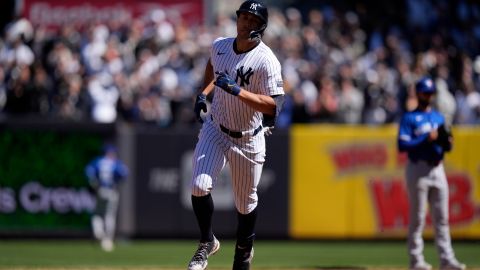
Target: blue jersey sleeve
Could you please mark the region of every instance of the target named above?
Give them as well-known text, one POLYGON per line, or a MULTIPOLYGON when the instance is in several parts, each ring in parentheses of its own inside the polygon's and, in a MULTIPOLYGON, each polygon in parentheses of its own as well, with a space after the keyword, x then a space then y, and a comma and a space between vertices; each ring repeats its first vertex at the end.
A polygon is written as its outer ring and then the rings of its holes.
POLYGON ((91 186, 95 186, 98 185, 99 180, 98 177, 98 168, 97 164, 98 162, 98 158, 95 158, 94 160, 87 164, 87 165, 85 168, 85 174, 87 178, 89 183, 91 186))
POLYGON ((419 136, 414 136, 414 128, 411 122, 410 114, 406 113, 402 118, 400 124, 397 142, 399 151, 403 152, 408 151, 415 148, 426 141, 429 135, 428 133, 423 134, 419 136))
POLYGON ((115 168, 115 171, 117 182, 124 180, 128 175, 129 172, 127 166, 122 162, 118 160, 117 160, 115 168))

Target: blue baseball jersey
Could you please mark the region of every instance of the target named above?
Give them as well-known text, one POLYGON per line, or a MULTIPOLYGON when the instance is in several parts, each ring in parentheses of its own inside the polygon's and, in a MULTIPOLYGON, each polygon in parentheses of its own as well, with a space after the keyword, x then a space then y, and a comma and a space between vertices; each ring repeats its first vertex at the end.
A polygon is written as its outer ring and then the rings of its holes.
POLYGON ((432 130, 436 129, 445 122, 444 117, 437 111, 433 109, 426 111, 422 111, 417 109, 413 111, 405 113, 402 117, 400 124, 398 136, 398 147, 399 151, 408 153, 408 158, 413 161, 423 160, 428 161, 439 161, 443 159, 444 151, 442 147, 436 143, 428 141, 429 134, 432 130))
POLYGON ((124 179, 128 174, 128 170, 125 164, 119 160, 102 156, 96 158, 87 165, 85 169, 86 176, 87 176, 91 185, 106 188, 113 188, 118 183, 124 179))

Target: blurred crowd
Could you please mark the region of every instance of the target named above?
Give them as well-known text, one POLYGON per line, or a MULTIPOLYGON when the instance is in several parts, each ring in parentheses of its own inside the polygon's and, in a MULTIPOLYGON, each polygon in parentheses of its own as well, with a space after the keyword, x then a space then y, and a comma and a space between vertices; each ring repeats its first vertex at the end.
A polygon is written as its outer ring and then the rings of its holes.
MULTIPOLYGON (((435 80, 438 95, 434 104, 452 124, 480 124, 480 7, 472 1, 456 1, 452 11, 451 1, 405 0, 407 14, 403 23, 393 23, 379 27, 365 27, 365 14, 360 10, 342 10, 330 5, 325 5, 305 11, 292 7, 283 9, 269 8, 269 24, 263 39, 273 50, 281 62, 287 97, 285 107, 278 121, 278 127, 287 127, 294 123, 336 123, 376 125, 397 122, 403 112, 416 107, 412 82, 429 73, 435 80)), ((218 36, 236 36, 236 18, 231 14, 219 14, 213 25, 187 25, 179 16, 171 16, 168 11, 157 9, 140 18, 121 17, 105 22, 91 22, 87 25, 67 24, 53 30, 40 25, 32 25, 26 18, 19 18, 8 24, 0 41, 0 112, 5 116, 30 116, 80 121, 89 120, 101 123, 120 121, 149 123, 162 127, 194 125, 193 101, 203 80, 203 73, 212 43, 218 36)))

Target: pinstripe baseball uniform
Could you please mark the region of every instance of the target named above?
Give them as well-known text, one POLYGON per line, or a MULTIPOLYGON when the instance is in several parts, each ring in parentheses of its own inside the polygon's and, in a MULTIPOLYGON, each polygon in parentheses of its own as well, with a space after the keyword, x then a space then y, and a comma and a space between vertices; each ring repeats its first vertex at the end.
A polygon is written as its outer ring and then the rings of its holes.
POLYGON ((192 205, 200 230, 200 243, 188 265, 188 270, 204 270, 207 266, 209 256, 215 254, 220 249, 220 243, 213 234, 212 219, 214 204, 210 191, 214 189, 220 172, 228 162, 230 167, 234 201, 237 213, 236 243, 232 270, 249 270, 254 254, 255 225, 257 216, 256 208, 258 203, 257 187, 259 183, 266 154, 265 135, 269 134, 282 107, 284 94, 280 63, 268 46, 263 43, 261 39, 268 23, 268 10, 264 4, 256 0, 248 0, 243 2, 237 11, 237 36, 233 38, 218 38, 213 44, 209 61, 206 66, 202 92, 196 98, 194 109, 197 119, 203 123, 193 157, 192 205), (204 121, 201 117, 201 111, 207 112, 207 96, 213 92, 213 98, 210 114, 204 121))
MULTIPOLYGON (((203 196, 209 193, 214 186, 219 173, 228 161, 231 169, 234 200, 238 211, 243 214, 248 214, 258 205, 257 188, 265 159, 265 139, 262 126, 263 114, 250 107, 236 97, 216 87, 211 108, 211 116, 207 118, 200 132, 199 139, 194 155, 193 166, 192 195, 197 196, 203 196), (241 134, 241 139, 237 136, 241 134)), ((225 72, 235 78, 238 85, 244 89, 256 93, 270 96, 283 95, 283 89, 280 64, 271 50, 262 42, 246 53, 237 53, 234 48, 235 38, 219 38, 214 42, 211 52, 211 62, 214 70, 225 72)))

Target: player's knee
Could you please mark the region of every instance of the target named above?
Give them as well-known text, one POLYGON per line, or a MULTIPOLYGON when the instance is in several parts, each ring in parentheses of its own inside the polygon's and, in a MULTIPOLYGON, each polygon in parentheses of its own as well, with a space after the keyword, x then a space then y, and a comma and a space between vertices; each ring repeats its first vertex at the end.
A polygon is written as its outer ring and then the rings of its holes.
POLYGON ((448 218, 440 217, 436 218, 434 220, 436 226, 448 226, 449 222, 448 223, 448 218))
POLYGON ((257 207, 257 203, 253 203, 255 204, 249 204, 244 206, 238 207, 237 206, 237 211, 241 214, 245 215, 249 214, 257 207))
POLYGON ((256 198, 251 198, 247 201, 237 201, 236 206, 238 212, 244 215, 251 213, 257 206, 258 204, 258 199, 256 198))
POLYGON ((209 194, 211 189, 209 188, 205 188, 204 186, 200 185, 194 185, 196 184, 192 185, 192 195, 195 196, 199 197, 208 195, 209 194))
POLYGON ((235 205, 237 209, 237 210, 240 214, 245 215, 250 214, 257 207, 258 203, 258 196, 256 192, 252 192, 247 196, 242 196, 238 193, 235 193, 235 205))
POLYGON ((206 175, 199 175, 193 179, 191 188, 192 190, 192 195, 197 197, 204 196, 209 194, 212 188, 211 182, 212 184, 212 182, 210 177, 206 175))
POLYGON ((410 226, 412 226, 414 228, 423 228, 425 224, 425 222, 424 218, 421 218, 419 217, 415 219, 411 219, 410 222, 410 226))

